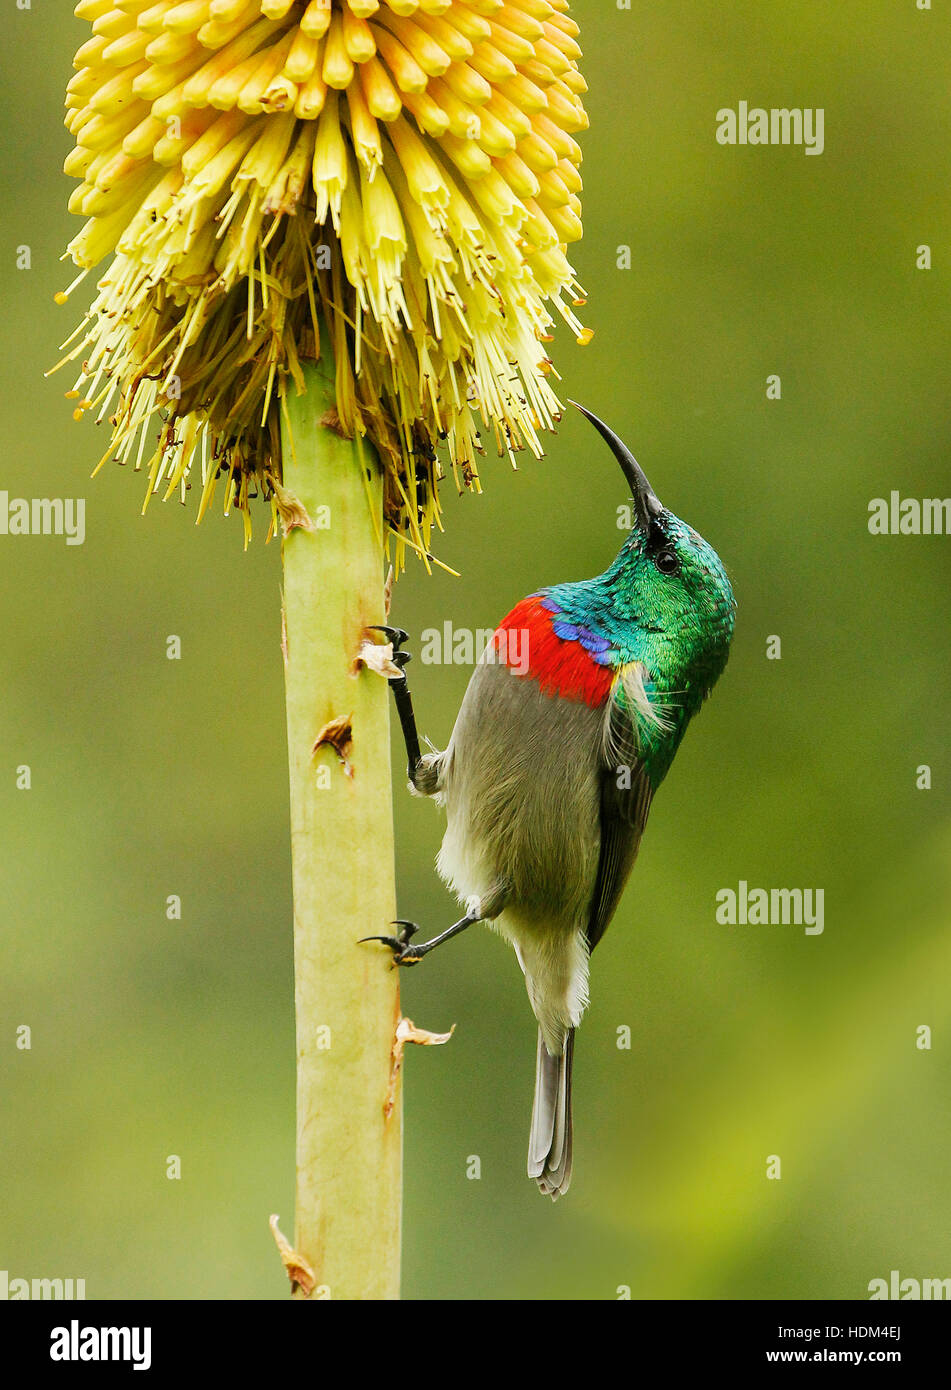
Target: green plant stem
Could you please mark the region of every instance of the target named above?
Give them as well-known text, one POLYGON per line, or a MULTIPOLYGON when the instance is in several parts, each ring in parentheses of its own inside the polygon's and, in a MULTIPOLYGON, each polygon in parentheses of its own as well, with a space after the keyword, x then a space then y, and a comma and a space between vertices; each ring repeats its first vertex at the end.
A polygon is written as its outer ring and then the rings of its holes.
POLYGON ((398 975, 382 946, 356 944, 359 937, 386 932, 395 914, 395 892, 388 689, 381 675, 353 665, 368 624, 383 623, 382 482, 372 451, 346 439, 322 422, 335 403, 332 355, 325 346, 320 362, 306 365, 306 394, 288 393, 283 428, 283 483, 322 529, 293 528, 283 542, 286 694, 292 842, 297 1044, 297 1171, 295 1247, 316 1273, 318 1290, 335 1299, 393 1299, 399 1297, 402 1178, 402 1114, 398 1088, 390 1115, 384 1118, 399 1007, 398 975), (322 728, 343 716, 353 726, 348 771, 330 745, 311 751, 322 728))

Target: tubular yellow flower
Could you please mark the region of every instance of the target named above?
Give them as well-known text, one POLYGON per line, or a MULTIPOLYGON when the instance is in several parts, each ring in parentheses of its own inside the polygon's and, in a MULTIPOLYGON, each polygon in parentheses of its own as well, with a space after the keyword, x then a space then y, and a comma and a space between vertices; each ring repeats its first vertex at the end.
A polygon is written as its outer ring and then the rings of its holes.
POLYGON ((85 321, 65 346, 83 368, 70 394, 79 417, 95 411, 113 425, 109 457, 146 470, 149 496, 186 492, 200 472, 200 517, 221 480, 225 509, 247 510, 251 496, 264 495, 277 522, 282 397, 301 383, 300 360, 318 350, 321 319, 336 350, 341 423, 373 441, 384 468, 385 516, 392 533, 425 555, 436 520, 440 446, 459 484, 478 487, 477 459, 487 433, 504 455, 526 446, 540 455, 540 434, 561 416, 547 347, 557 315, 580 343, 590 338, 571 309, 585 299, 565 253, 581 233, 578 131, 587 128, 575 25, 564 0, 80 0, 75 14, 92 25, 67 93, 67 124, 77 140, 65 171, 81 181, 69 205, 89 220, 68 249, 83 272, 113 255, 85 321))

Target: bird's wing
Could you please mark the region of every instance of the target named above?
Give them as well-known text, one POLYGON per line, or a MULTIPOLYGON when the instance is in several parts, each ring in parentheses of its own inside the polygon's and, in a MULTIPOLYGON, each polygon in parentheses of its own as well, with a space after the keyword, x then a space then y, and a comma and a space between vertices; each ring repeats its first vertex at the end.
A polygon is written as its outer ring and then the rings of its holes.
POLYGON ((650 808, 653 791, 648 775, 638 754, 637 708, 646 700, 640 670, 632 669, 629 678, 618 682, 607 705, 600 775, 600 857, 587 930, 588 950, 593 950, 609 924, 633 865, 650 808))

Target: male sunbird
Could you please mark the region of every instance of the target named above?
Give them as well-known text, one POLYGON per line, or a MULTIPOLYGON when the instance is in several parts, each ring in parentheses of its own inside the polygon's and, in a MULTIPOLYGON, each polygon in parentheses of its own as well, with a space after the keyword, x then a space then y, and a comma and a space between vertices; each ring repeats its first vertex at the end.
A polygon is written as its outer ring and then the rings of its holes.
POLYGON ((364 938, 384 941, 399 965, 414 964, 437 945, 478 921, 489 923, 514 946, 538 1026, 536 1077, 527 1172, 553 1200, 568 1190, 572 1164, 571 1076, 574 1035, 588 1001, 589 957, 612 918, 634 862, 654 794, 666 774, 690 721, 724 669, 734 626, 735 598, 719 557, 702 537, 662 505, 630 451, 606 424, 579 406, 607 442, 623 471, 632 495, 631 532, 611 566, 596 578, 544 587, 518 603, 499 625, 469 683, 446 751, 422 754, 404 669, 411 654, 400 649, 407 633, 385 626, 401 674, 390 677, 405 740, 411 788, 444 804, 448 823, 437 862, 438 871, 465 907, 465 916, 431 940, 415 944, 416 924, 399 920, 400 936, 364 938))

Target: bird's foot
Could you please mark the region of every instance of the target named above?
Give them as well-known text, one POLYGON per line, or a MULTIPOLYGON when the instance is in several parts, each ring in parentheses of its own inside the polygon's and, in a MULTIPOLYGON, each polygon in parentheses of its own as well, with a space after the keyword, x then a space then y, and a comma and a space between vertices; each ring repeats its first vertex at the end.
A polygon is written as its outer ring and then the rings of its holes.
POLYGON ((361 938, 359 942, 380 941, 393 952, 393 966, 412 965, 420 962, 429 947, 422 945, 415 947, 411 945, 411 939, 419 929, 418 924, 398 918, 391 924, 401 929, 397 937, 381 936, 372 936, 361 938))
POLYGON ((389 675, 391 680, 401 678, 405 680, 405 667, 412 658, 412 653, 401 650, 402 645, 408 638, 408 634, 405 630, 389 625, 370 625, 367 630, 382 632, 392 647, 392 664, 399 668, 397 675, 389 675))

